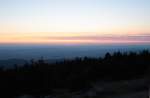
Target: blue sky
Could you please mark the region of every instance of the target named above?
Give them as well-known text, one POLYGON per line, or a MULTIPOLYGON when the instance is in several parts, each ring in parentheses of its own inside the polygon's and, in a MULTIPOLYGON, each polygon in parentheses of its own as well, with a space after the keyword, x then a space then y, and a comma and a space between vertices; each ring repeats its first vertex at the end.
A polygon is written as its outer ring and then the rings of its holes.
POLYGON ((10 39, 10 37, 7 38, 6 36, 11 36, 8 34, 13 34, 13 36, 23 36, 21 37, 28 36, 33 36, 31 37, 40 36, 86 36, 84 35, 92 36, 99 35, 97 36, 110 35, 127 35, 131 34, 136 35, 141 35, 150 34, 150 0, 0 0, 0 34, 4 36, 3 39, 5 36, 5 39, 10 39))

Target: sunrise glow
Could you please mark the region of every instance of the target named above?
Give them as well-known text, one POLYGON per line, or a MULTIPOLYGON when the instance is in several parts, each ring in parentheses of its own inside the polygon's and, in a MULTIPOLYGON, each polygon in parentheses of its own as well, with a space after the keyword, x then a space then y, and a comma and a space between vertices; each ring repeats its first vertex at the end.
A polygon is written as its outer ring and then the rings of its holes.
POLYGON ((150 0, 1 0, 0 3, 0 44, 16 43, 38 44, 91 44, 124 43, 131 43, 135 44, 140 43, 150 43, 150 12, 149 14, 150 8, 150 0))

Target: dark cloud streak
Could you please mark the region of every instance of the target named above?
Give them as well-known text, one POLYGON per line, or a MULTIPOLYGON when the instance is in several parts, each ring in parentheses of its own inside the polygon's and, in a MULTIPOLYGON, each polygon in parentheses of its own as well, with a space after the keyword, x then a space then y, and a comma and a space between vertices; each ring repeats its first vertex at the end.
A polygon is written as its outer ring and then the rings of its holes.
POLYGON ((40 37, 40 39, 49 40, 93 40, 97 41, 102 40, 115 40, 130 41, 150 41, 150 34, 148 35, 135 35, 121 36, 73 36, 69 37, 71 36, 67 37, 47 37, 49 36, 44 37, 40 37))

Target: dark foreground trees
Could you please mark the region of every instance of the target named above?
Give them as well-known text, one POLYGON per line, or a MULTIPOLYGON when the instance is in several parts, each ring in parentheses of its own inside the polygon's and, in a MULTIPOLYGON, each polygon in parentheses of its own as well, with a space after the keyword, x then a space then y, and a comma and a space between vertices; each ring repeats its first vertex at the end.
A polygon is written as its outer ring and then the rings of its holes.
POLYGON ((103 58, 91 58, 87 57, 81 58, 76 58, 73 60, 65 60, 61 62, 57 62, 52 64, 44 63, 46 62, 42 59, 37 61, 33 61, 29 64, 27 63, 22 67, 14 67, 14 69, 6 69, 0 68, 0 96, 5 95, 3 96, 11 97, 25 94, 36 95, 48 95, 54 93, 55 88, 56 89, 67 89, 71 91, 71 92, 75 91, 86 90, 91 87, 91 83, 95 83, 94 82, 103 80, 104 81, 112 81, 125 80, 149 76, 150 66, 150 52, 146 50, 145 50, 138 53, 134 52, 125 53, 117 52, 111 55, 110 53, 106 53, 105 57, 103 58))

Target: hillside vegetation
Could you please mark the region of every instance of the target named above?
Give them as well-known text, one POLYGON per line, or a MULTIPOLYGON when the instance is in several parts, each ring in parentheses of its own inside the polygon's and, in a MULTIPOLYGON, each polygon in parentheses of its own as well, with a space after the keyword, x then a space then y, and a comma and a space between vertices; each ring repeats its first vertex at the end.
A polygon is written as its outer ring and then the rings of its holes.
POLYGON ((98 57, 100 58, 88 58, 90 57, 78 58, 78 57, 72 60, 65 60, 63 61, 50 64, 44 62, 44 58, 37 61, 31 60, 31 63, 27 63, 22 67, 23 66, 19 67, 16 64, 13 69, 5 69, 1 68, 0 71, 0 89, 1 91, 0 96, 14 97, 26 94, 37 96, 54 94, 56 90, 61 89, 66 90, 70 92, 86 91, 92 88, 93 84, 98 82, 101 81, 105 82, 106 81, 112 82, 117 81, 123 81, 136 79, 144 77, 148 77, 150 75, 149 70, 150 72, 150 53, 147 49, 142 51, 138 53, 134 52, 124 52, 126 53, 116 52, 112 54, 108 53, 107 52, 104 58, 98 57))

